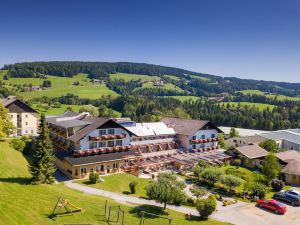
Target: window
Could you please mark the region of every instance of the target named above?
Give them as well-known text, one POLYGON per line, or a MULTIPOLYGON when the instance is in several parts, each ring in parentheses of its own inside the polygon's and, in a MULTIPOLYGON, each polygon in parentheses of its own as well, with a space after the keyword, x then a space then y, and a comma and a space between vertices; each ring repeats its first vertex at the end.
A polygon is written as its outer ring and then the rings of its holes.
POLYGON ((26 135, 28 132, 26 129, 25 131, 26 135))
POLYGON ((25 118, 28 118, 28 116, 29 115, 25 114, 25 118))
POLYGON ((81 169, 81 174, 85 174, 87 170, 85 169, 87 168, 83 167, 81 169))
POLYGON ((202 143, 200 146, 200 148, 205 148, 205 144, 202 143))
POLYGON ((193 135, 192 140, 196 140, 196 136, 194 136, 193 135))
POLYGON ((28 124, 28 122, 25 122, 26 127, 28 124))
POLYGON ((106 147, 106 142, 102 141, 104 142, 99 142, 98 145, 98 147, 102 148, 100 147, 106 147))
POLYGON ((96 165, 96 172, 99 172, 100 168, 100 166, 98 165, 96 165))
POLYGON ((108 134, 113 135, 114 135, 114 129, 108 129, 108 134))
POLYGON ((192 149, 196 149, 196 145, 194 143, 192 146, 192 149))
POLYGON ((106 135, 106 130, 99 130, 99 135, 101 136, 102 135, 106 135))
POLYGON ((91 142, 90 145, 90 149, 97 148, 97 142, 91 142))
POLYGON ((116 169, 118 168, 118 163, 113 163, 113 168, 116 169))
POLYGON ((211 138, 215 138, 215 134, 211 134, 211 138))
POLYGON ((205 139, 205 135, 202 135, 201 138, 204 139, 205 139))
POLYGON ((122 140, 116 140, 116 146, 122 146, 122 140))
POLYGON ((10 115, 12 119, 13 117, 12 113, 11 115, 10 115))
POLYGON ((99 170, 104 171, 104 165, 101 165, 101 169, 99 170))
POLYGON ((114 141, 109 141, 107 142, 108 146, 109 147, 114 147, 114 141))
POLYGON ((31 130, 31 134, 33 134, 33 130, 31 130))
POLYGON ((92 173, 94 171, 93 168, 90 168, 90 173, 92 173))

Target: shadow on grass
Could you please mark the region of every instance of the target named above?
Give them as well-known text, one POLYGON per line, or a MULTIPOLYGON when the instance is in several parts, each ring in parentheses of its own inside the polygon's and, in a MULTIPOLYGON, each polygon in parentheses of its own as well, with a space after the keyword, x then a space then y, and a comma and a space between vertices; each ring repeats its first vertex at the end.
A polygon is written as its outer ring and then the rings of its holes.
POLYGON ((31 184, 31 178, 21 177, 12 177, 8 178, 0 178, 0 182, 7 183, 17 183, 23 185, 27 185, 31 184))
POLYGON ((128 191, 123 191, 122 193, 126 195, 130 195, 132 193, 128 191))
POLYGON ((137 217, 140 218, 141 214, 142 211, 146 211, 145 212, 157 215, 157 216, 144 215, 145 218, 152 219, 156 219, 157 217, 161 216, 168 216, 168 213, 161 207, 150 205, 148 205, 144 204, 146 205, 141 205, 133 208, 128 212, 131 214, 132 214, 137 217))

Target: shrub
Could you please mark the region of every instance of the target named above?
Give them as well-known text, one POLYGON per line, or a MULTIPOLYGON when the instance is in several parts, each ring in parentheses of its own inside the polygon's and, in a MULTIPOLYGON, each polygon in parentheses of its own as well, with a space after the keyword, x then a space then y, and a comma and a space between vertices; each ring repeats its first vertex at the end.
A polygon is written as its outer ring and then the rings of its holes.
POLYGON ((208 193, 206 189, 202 187, 198 187, 194 186, 189 189, 192 194, 197 198, 204 196, 208 193))
POLYGON ((235 159, 232 164, 238 168, 239 168, 241 164, 241 160, 239 159, 235 159))
POLYGON ((25 141, 21 140, 23 139, 16 138, 12 138, 14 139, 11 139, 10 143, 13 148, 18 151, 23 152, 24 149, 26 145, 25 141))
POLYGON ((264 184, 258 183, 248 183, 246 186, 247 191, 249 192, 253 199, 256 196, 260 198, 264 198, 267 192, 268 192, 268 188, 264 184))
POLYGON ((185 202, 184 204, 188 206, 194 207, 195 205, 195 200, 192 198, 188 197, 185 202))
POLYGON ((271 181, 271 185, 273 189, 273 190, 278 192, 279 191, 283 189, 281 188, 283 188, 285 184, 282 180, 278 179, 274 179, 271 181))
POLYGON ((206 181, 211 185, 213 186, 216 182, 220 180, 221 176, 223 175, 223 171, 219 170, 221 169, 213 168, 207 168, 205 169, 201 172, 200 177, 206 181))
POLYGON ((217 206, 217 203, 215 198, 214 195, 210 195, 207 199, 198 199, 196 202, 196 208, 200 215, 200 218, 203 219, 207 219, 209 215, 211 215, 215 210, 217 206))
POLYGON ((90 183, 95 184, 98 182, 99 178, 99 174, 94 172, 92 172, 91 174, 90 172, 89 179, 90 183))
POLYGON ((135 194, 136 193, 136 189, 137 183, 136 181, 133 181, 129 183, 129 186, 131 194, 135 194))
POLYGON ((233 175, 225 175, 221 177, 221 182, 228 187, 229 187, 229 191, 232 191, 232 188, 234 188, 241 185, 243 181, 242 179, 233 175))

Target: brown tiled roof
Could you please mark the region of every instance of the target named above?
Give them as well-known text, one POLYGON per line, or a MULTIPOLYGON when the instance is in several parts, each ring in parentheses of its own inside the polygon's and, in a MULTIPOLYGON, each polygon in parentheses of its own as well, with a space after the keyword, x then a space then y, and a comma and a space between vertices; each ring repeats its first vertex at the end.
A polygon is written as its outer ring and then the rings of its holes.
POLYGON ((299 161, 300 161, 300 153, 294 150, 288 150, 286 151, 280 152, 275 154, 275 156, 279 159, 284 162, 287 162, 293 159, 295 159, 299 161))
POLYGON ((211 122, 206 120, 194 120, 175 118, 163 118, 161 121, 165 123, 168 127, 173 128, 177 134, 189 135, 193 135, 194 134, 199 130, 206 126, 207 125, 214 127, 214 129, 218 130, 218 132, 222 132, 218 127, 211 122))
POLYGON ((248 158, 252 159, 266 156, 267 154, 268 156, 268 152, 262 148, 257 145, 247 145, 249 146, 236 147, 235 149, 240 153, 248 158))
POLYGON ((96 163, 106 162, 110 161, 119 160, 126 158, 135 157, 137 156, 136 152, 130 151, 126 151, 122 152, 119 152, 103 154, 99 155, 89 156, 78 157, 68 156, 59 156, 57 157, 66 161, 73 166, 80 165, 96 163))
POLYGON ((298 159, 292 159, 287 161, 289 163, 282 169, 282 173, 284 173, 294 175, 300 175, 300 160, 298 159))

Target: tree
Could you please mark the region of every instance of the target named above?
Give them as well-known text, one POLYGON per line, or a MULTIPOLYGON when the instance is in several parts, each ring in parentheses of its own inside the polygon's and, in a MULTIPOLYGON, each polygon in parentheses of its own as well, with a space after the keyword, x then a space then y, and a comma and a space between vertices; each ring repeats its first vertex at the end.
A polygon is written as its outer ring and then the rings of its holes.
POLYGON ((160 173, 157 178, 157 181, 155 181, 148 185, 146 189, 147 196, 151 199, 153 199, 160 203, 164 203, 164 209, 166 209, 166 205, 169 204, 180 204, 185 201, 186 197, 185 193, 184 193, 183 189, 186 185, 182 182, 177 180, 177 176, 175 174, 169 173, 160 173))
POLYGON ((219 170, 221 169, 215 168, 207 168, 205 169, 201 172, 200 177, 205 180, 211 185, 213 186, 215 183, 219 181, 223 174, 223 171, 219 170))
POLYGON ((276 141, 271 139, 267 139, 269 140, 266 140, 260 143, 259 146, 270 152, 278 152, 279 150, 279 146, 277 142, 276 144, 276 141))
POLYGON ((15 129, 12 123, 8 113, 9 113, 8 109, 6 109, 0 102, 0 138, 3 138, 8 136, 12 134, 14 134, 13 133, 15 129))
POLYGON ((192 194, 198 199, 200 197, 204 196, 208 193, 206 189, 202 187, 192 186, 194 187, 192 187, 189 189, 192 194))
POLYGON ((219 142, 218 143, 222 149, 226 149, 226 147, 227 147, 225 142, 224 139, 224 135, 221 133, 220 132, 218 139, 219 137, 219 142))
POLYGON ((273 153, 269 153, 265 158, 262 164, 261 170, 262 174, 264 174, 268 182, 275 178, 279 176, 281 169, 281 165, 280 167, 279 161, 273 153))
POLYGON ((50 80, 45 80, 44 79, 43 84, 42 86, 45 88, 47 88, 51 87, 52 84, 50 80))
POLYGON ((230 136, 231 138, 236 137, 240 136, 239 135, 239 133, 233 126, 230 130, 230 136))
POLYGON ((285 184, 282 180, 278 179, 274 179, 271 181, 271 185, 273 190, 278 192, 279 191, 283 189, 281 188, 283 188, 285 184))
POLYGON ((89 179, 90 183, 95 184, 98 182, 99 178, 99 174, 94 172, 91 172, 89 175, 89 179))
POLYGON ((233 187, 234 188, 240 186, 242 184, 243 180, 240 178, 230 174, 226 175, 225 175, 221 177, 221 182, 225 185, 229 187, 229 191, 231 192, 233 187))
POLYGON ((206 199, 198 199, 196 202, 196 208, 199 213, 201 219, 206 220, 208 217, 210 215, 216 210, 217 204, 216 200, 214 196, 215 195, 211 195, 206 199))
POLYGON ((131 192, 131 194, 135 194, 136 190, 137 182, 135 181, 133 181, 129 183, 129 187, 131 192))
POLYGON ((32 183, 37 184, 42 183, 46 183, 50 184, 54 182, 54 178, 53 175, 56 170, 55 163, 55 158, 53 152, 53 148, 49 137, 49 133, 45 120, 45 116, 46 115, 42 114, 40 120, 38 131, 39 136, 36 138, 35 147, 31 164, 30 163, 29 169, 33 177, 32 179, 32 183))
POLYGON ((92 105, 83 105, 85 106, 81 106, 79 110, 80 113, 84 112, 88 112, 89 113, 93 116, 98 116, 98 108, 92 105))
POLYGON ((100 105, 98 109, 98 116, 101 117, 117 117, 117 114, 111 109, 110 109, 105 105, 100 105))

